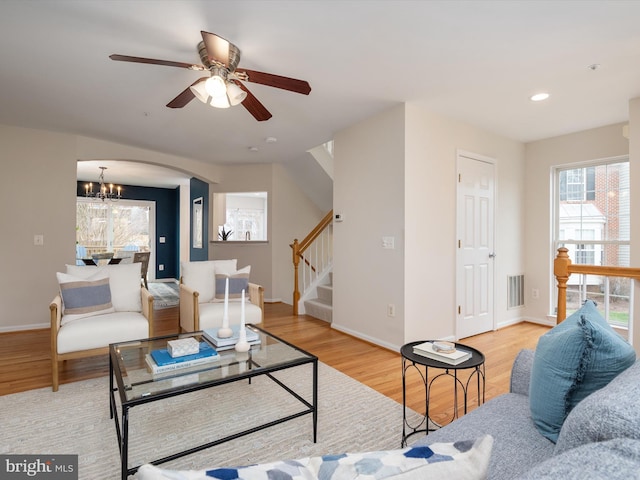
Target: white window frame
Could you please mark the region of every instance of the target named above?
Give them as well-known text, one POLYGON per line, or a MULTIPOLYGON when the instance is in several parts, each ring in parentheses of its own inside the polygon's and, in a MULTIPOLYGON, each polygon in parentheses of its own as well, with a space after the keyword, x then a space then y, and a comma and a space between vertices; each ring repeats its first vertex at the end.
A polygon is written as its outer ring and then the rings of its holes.
MULTIPOLYGON (((570 251, 570 255, 576 258, 578 250, 584 251, 593 250, 594 264, 598 265, 602 264, 605 247, 611 245, 619 247, 624 246, 630 247, 631 239, 621 240, 612 240, 594 231, 593 239, 585 239, 583 235, 578 239, 561 239, 560 235, 571 235, 572 231, 581 232, 592 231, 592 226, 583 226, 579 228, 571 228, 560 224, 560 172, 569 170, 622 163, 629 163, 629 156, 621 156, 571 164, 565 164, 552 167, 552 238, 551 265, 559 247, 567 247, 570 251)), ((588 285, 594 282, 593 276, 581 275, 573 275, 569 284, 578 285, 582 301, 586 298, 588 285)), ((611 283, 605 278, 603 291, 605 318, 614 326, 624 329, 631 328, 631 324, 622 327, 609 319, 609 299, 612 294, 609 287, 611 283)), ((550 297, 552 302, 551 310, 555 316, 557 301, 557 289, 553 288, 553 293, 550 297)), ((585 202, 585 195, 581 195, 582 200, 573 197, 569 200, 568 179, 566 192, 567 202, 585 202)), ((630 289, 629 306, 633 306, 633 283, 630 289)), ((629 322, 632 322, 632 311, 629 311, 629 322)), ((555 286, 555 277, 550 284, 555 286)), ((587 180, 583 177, 583 186, 587 180)))

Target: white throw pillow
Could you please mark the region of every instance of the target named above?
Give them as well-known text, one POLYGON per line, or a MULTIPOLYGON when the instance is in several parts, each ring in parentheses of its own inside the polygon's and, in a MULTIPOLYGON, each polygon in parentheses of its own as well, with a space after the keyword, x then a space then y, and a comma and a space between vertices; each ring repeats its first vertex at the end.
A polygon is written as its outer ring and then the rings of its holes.
POLYGON ((83 278, 63 273, 57 272, 57 276, 62 300, 62 313, 61 326, 72 321, 97 315, 114 312, 112 301, 109 278, 106 272, 96 272, 91 276, 87 278, 83 278))
POLYGON ((116 311, 131 311, 138 312, 142 311, 142 304, 140 291, 141 287, 141 262, 129 264, 119 264, 99 266, 83 266, 67 265, 67 273, 76 276, 83 278, 87 278, 96 272, 106 272, 109 277, 113 306, 116 311))
POLYGON ((486 435, 474 441, 463 441, 452 443, 438 443, 427 446, 411 447, 399 450, 329 455, 253 465, 245 467, 210 468, 205 470, 165 470, 149 464, 142 465, 138 471, 139 480, 201 480, 208 479, 249 480, 279 478, 286 478, 290 480, 308 480, 312 479, 333 480, 380 480, 384 479, 403 480, 449 480, 482 480, 486 479, 493 442, 493 437, 486 435))
POLYGON ((229 275, 233 273, 237 270, 237 259, 233 259, 229 260, 213 260, 214 268, 214 274, 222 274, 229 275))
POLYGON ((205 303, 212 301, 215 295, 215 272, 227 274, 230 272, 235 272, 237 264, 237 259, 231 260, 198 261, 190 262, 181 262, 181 268, 182 280, 185 285, 199 293, 199 303, 205 303))

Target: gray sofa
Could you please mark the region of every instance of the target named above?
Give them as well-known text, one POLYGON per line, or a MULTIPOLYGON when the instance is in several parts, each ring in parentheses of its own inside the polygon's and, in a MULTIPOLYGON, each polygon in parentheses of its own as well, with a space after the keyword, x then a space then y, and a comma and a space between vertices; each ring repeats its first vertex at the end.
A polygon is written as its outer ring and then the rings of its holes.
POLYGON ((553 443, 538 432, 531 418, 529 404, 529 382, 534 355, 534 351, 524 350, 518 354, 512 369, 510 392, 495 398, 453 422, 421 438, 412 445, 426 445, 438 442, 451 442, 476 438, 489 433, 494 439, 488 474, 488 479, 558 479, 567 480, 640 478, 640 360, 621 373, 606 386, 585 398, 571 411, 562 426, 557 444, 553 443))

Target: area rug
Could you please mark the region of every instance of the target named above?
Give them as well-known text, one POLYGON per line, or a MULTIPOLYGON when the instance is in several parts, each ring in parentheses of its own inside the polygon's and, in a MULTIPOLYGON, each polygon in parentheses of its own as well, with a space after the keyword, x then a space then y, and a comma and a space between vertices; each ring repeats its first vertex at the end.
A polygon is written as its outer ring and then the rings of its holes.
MULTIPOLYGON (((232 466, 334 453, 395 449, 400 447, 402 428, 402 405, 324 364, 319 363, 318 442, 313 443, 311 414, 163 464, 164 468, 195 469, 213 466, 232 466)), ((108 396, 108 377, 61 385, 58 393, 46 388, 0 397, 0 409, 3 418, 0 451, 6 454, 79 454, 79 479, 112 479, 118 477, 120 462, 114 423, 109 417, 108 396)), ((249 425, 270 420, 273 416, 301 410, 301 404, 266 377, 257 377, 251 382, 238 382, 131 408, 129 414, 130 435, 129 466, 137 465, 238 431, 249 425)), ((310 365, 278 372, 279 378, 307 398, 311 398, 312 373, 310 365)))
POLYGON ((173 282, 152 282, 148 284, 149 290, 154 298, 154 309, 163 309, 177 306, 179 303, 179 288, 178 284, 172 281, 173 282))

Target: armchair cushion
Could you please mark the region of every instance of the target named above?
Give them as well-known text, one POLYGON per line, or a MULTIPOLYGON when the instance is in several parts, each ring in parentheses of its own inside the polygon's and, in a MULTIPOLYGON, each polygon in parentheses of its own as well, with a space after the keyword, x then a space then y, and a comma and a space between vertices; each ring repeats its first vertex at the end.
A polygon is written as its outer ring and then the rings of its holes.
POLYGON ((111 299, 111 294, 108 275, 103 272, 98 272, 86 279, 76 277, 71 275, 58 272, 57 274, 62 302, 63 316, 61 320, 61 324, 65 324, 71 321, 111 312, 115 311, 111 299))
POLYGON ((95 316, 75 322, 70 322, 64 325, 57 333, 57 353, 61 354, 104 347, 108 344, 138 339, 147 338, 149 334, 149 324, 147 318, 138 312, 114 312, 95 316))
POLYGON ((213 300, 216 292, 215 283, 215 273, 227 275, 236 271, 237 265, 237 258, 230 260, 219 260, 207 261, 181 262, 181 270, 182 282, 193 290, 199 292, 199 302, 209 302, 213 300))
POLYGON ((131 264, 118 264, 99 266, 83 266, 67 265, 67 274, 86 279, 98 272, 104 272, 108 275, 113 307, 118 312, 123 311, 140 312, 142 309, 142 305, 140 293, 141 263, 133 263, 131 264))
POLYGON ((214 301, 219 302, 224 302, 225 294, 225 288, 226 280, 229 279, 229 291, 228 296, 229 300, 240 300, 242 291, 244 289, 246 298, 248 301, 248 288, 251 266, 247 266, 230 274, 224 274, 216 273, 215 278, 215 297, 214 301))
MULTIPOLYGON (((223 303, 215 302, 208 302, 210 303, 199 304, 199 329, 216 328, 222 326, 223 312, 223 303)), ((248 324, 260 324, 262 321, 262 309, 253 303, 245 302, 245 322, 248 324)), ((238 323, 241 315, 241 302, 229 302, 228 308, 228 312, 230 323, 238 323)))

